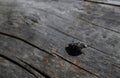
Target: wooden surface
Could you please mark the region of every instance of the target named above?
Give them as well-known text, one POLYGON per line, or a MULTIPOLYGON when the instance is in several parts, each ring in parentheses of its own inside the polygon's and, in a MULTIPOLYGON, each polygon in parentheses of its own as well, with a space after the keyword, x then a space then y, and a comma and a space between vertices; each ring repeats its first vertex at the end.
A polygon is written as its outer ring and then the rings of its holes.
POLYGON ((120 13, 119 0, 105 0, 0 0, 0 78, 120 78, 120 13), (85 53, 78 56, 72 56, 68 55, 65 49, 71 41, 79 42, 83 42, 89 46, 81 51, 85 53), (110 1, 115 1, 113 2, 110 1))

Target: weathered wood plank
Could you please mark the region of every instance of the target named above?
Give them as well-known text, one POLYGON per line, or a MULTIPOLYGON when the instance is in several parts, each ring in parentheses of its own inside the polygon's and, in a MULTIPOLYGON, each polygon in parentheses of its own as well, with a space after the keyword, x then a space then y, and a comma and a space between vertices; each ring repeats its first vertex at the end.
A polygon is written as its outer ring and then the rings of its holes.
MULTIPOLYGON (((70 27, 70 24, 69 27, 71 28, 73 29, 68 30, 70 29, 67 29, 67 27, 63 28, 65 27, 63 26, 69 26, 66 24, 62 25, 59 23, 58 25, 57 20, 58 22, 57 18, 55 22, 52 21, 52 24, 50 27, 52 28, 57 31, 65 34, 66 35, 67 33, 67 36, 71 37, 72 39, 72 37, 78 40, 81 40, 88 43, 90 45, 95 47, 96 49, 96 45, 98 49, 99 48, 101 51, 101 49, 105 51, 103 52, 109 52, 105 50, 104 47, 105 47, 106 49, 108 45, 106 45, 102 44, 105 42, 102 43, 98 43, 93 41, 95 40, 93 35, 93 37, 86 38, 85 40, 84 33, 85 32, 82 32, 86 30, 79 30, 76 26, 76 28, 74 27, 72 28, 72 26, 70 27), (68 35, 67 32, 68 33, 72 34, 72 36, 68 35), (101 44, 105 46, 103 46, 103 48, 100 49, 100 47, 102 47, 101 44), (55 24, 56 21, 57 24, 55 24), (55 26, 53 27, 51 27, 51 26, 55 26), (74 30, 75 28, 75 32, 74 30), (54 25, 53 24, 54 22, 54 25)), ((97 68, 90 66, 89 65, 91 63, 90 60, 91 62, 92 60, 92 59, 89 59, 89 60, 90 63, 87 65, 88 64, 83 64, 85 63, 85 59, 88 57, 89 56, 90 58, 94 58, 94 59, 99 57, 98 56, 96 53, 100 54, 100 56, 102 59, 96 60, 96 62, 94 62, 94 64, 98 62, 100 61, 98 60, 102 60, 104 59, 102 58, 106 58, 109 56, 102 54, 104 53, 100 53, 100 51, 97 51, 95 49, 89 48, 92 49, 92 50, 94 53, 90 56, 91 53, 90 54, 88 53, 92 51, 88 50, 90 49, 87 49, 88 52, 84 54, 87 54, 89 54, 87 55, 86 56, 86 58, 84 55, 80 60, 80 56, 79 59, 76 59, 81 61, 82 60, 83 61, 82 64, 77 64, 81 66, 83 65, 83 68, 85 66, 89 67, 88 68, 89 71, 89 68, 92 69, 96 70, 100 68, 101 70, 103 69, 99 67, 97 68), (83 58, 84 57, 85 58, 84 60, 83 58)), ((118 66, 120 64, 119 59, 119 52, 118 50, 118 54, 117 57, 118 55, 117 59, 116 57, 117 63, 118 66)), ((110 51, 110 52, 116 56, 117 55, 111 52, 113 51, 110 51)), ((88 27, 88 29, 92 29, 92 28, 90 25, 91 28, 88 27)), ((101 65, 104 63, 101 63, 97 65, 101 65)), ((83 21, 82 21, 82 23, 87 23, 83 21)), ((102 42, 102 40, 99 41, 98 39, 99 42, 101 41, 102 42)), ((105 68, 107 68, 106 65, 105 68)), ((49 22, 49 24, 48 27, 50 24, 49 22)), ((88 33, 91 34, 93 33, 88 33)), ((114 55, 109 55, 112 56, 114 55)), ((52 16, 51 18, 53 18, 52 16)), ((101 30, 100 28, 99 30, 101 30)), ((107 33, 109 33, 108 31, 107 33)), ((116 35, 115 37, 117 37, 116 35)), ((113 63, 112 61, 111 63, 113 63)), ((83 27, 83 24, 82 25, 83 27)), ((115 61, 114 62, 115 64, 115 61)))
POLYGON ((52 21, 54 20, 49 20, 48 26, 51 27, 60 32, 61 31, 62 31, 70 35, 75 38, 87 43, 89 45, 103 52, 104 53, 109 55, 112 56, 119 58, 120 58, 119 50, 118 48, 120 44, 119 43, 120 38, 120 34, 113 32, 109 30, 107 30, 103 28, 97 27, 84 21, 83 21, 79 19, 74 21, 76 22, 76 26, 74 26, 70 24, 66 23, 62 23, 61 19, 57 18, 59 17, 54 16, 50 16, 46 19, 54 18, 56 20, 52 21), (60 22, 57 22, 58 21, 60 22))
MULTIPOLYGON (((68 19, 67 22, 65 23, 63 21, 66 21, 67 20, 61 19, 55 16, 55 15, 50 15, 48 14, 47 19, 46 20, 48 21, 46 22, 48 25, 55 26, 56 27, 56 29, 59 29, 59 27, 61 27, 61 31, 65 30, 66 31, 67 30, 67 32, 66 33, 68 33, 69 32, 71 34, 72 32, 69 31, 73 31, 74 32, 74 34, 72 34, 72 35, 76 34, 77 36, 79 34, 81 35, 83 33, 86 31, 82 30, 83 28, 82 28, 83 26, 82 27, 79 27, 79 25, 83 24, 82 25, 85 24, 86 25, 87 24, 87 26, 84 26, 84 27, 86 27, 86 28, 92 28, 90 29, 91 30, 91 29, 97 29, 95 30, 97 32, 99 31, 101 33, 104 35, 104 32, 103 31, 105 31, 105 34, 111 34, 111 33, 114 34, 111 36, 111 38, 108 39, 114 38, 113 37, 116 37, 119 40, 119 34, 117 34, 113 32, 111 30, 104 29, 104 27, 102 28, 98 26, 98 27, 95 27, 95 25, 92 24, 89 24, 89 22, 84 22, 84 21, 77 21, 78 20, 85 16, 82 14, 80 15, 78 14, 78 16, 76 16, 76 18, 74 19, 74 21, 70 21, 69 23, 67 23, 68 22, 68 19), (78 25, 77 25, 78 27, 76 27, 77 28, 73 27, 75 24, 78 24, 78 25), (81 28, 80 32, 77 31, 76 29, 78 29, 78 27, 79 27, 79 30, 81 28), (67 27, 69 26, 69 28, 75 28, 75 29, 68 29, 67 27), (76 23, 75 24, 70 23, 70 22, 76 23), (81 24, 78 24, 79 22, 82 22, 81 24), (53 18, 53 20, 50 20, 51 18, 53 18), (57 25, 59 25, 59 27, 56 27, 57 25), (66 28, 66 29, 63 29, 66 28), (78 18, 76 19, 76 18, 78 18), (74 21, 76 21, 74 22, 74 21), (90 27, 89 26, 90 25, 90 27), (79 33, 77 34, 77 33, 79 33), (72 25, 71 24, 72 24, 72 25), (56 26, 55 25, 56 25, 56 26)), ((111 45, 110 48, 108 48, 110 46, 107 44, 107 46, 105 48, 107 47, 108 49, 107 50, 106 49, 104 50, 104 47, 101 46, 103 48, 100 48, 101 49, 97 48, 97 49, 102 50, 103 52, 108 51, 108 54, 110 54, 110 55, 114 55, 114 53, 112 51, 115 50, 116 48, 111 49, 111 45), (112 50, 110 52, 108 50, 112 50)), ((97 45, 101 45, 99 43, 101 43, 102 45, 106 45, 106 44, 102 44, 102 43, 105 43, 101 41, 101 42, 97 43, 97 45)), ((118 57, 119 57, 119 50, 118 50, 118 57)), ((80 37, 81 39, 83 39, 83 37, 80 37)), ((118 46, 119 47, 119 44, 118 45, 116 44, 116 46, 118 46)), ((108 26, 106 26, 107 25, 107 22, 106 25, 105 25, 106 27, 108 26)), ((116 39, 113 39, 113 40, 116 40, 116 39)), ((76 36, 77 39, 78 37, 76 36)), ((93 34, 92 32, 91 34, 93 34)), ((89 19, 89 16, 88 16, 89 19)), ((119 26, 118 26, 119 29, 119 26)), ((87 40, 84 40, 87 41, 87 40)), ((119 17, 118 18, 119 19, 119 17)), ((103 40, 103 41, 105 41, 103 40)), ((116 54, 115 55, 116 56, 116 54)), ((87 11, 87 10, 86 10, 87 11)), ((94 14, 93 14, 94 15, 94 14)), ((118 14, 119 15, 119 14, 118 14)), ((90 20, 91 21, 91 20, 90 20)), ((109 20, 108 20, 109 21, 109 20)), ((116 24, 116 23, 115 23, 116 24)), ((114 25, 114 24, 113 24, 114 25)), ((111 26, 112 27, 112 26, 111 26)), ((112 29, 112 28, 111 28, 112 29)), ((117 29, 117 28, 116 28, 117 29)), ((88 29, 89 30, 89 29, 88 29)), ((84 34, 83 34, 84 35, 84 34)), ((110 36, 109 36, 110 37, 110 36)), ((99 38, 99 37, 98 37, 99 38)), ((96 40, 96 39, 95 39, 96 40)), ((98 40, 99 41, 99 40, 98 40)), ((90 42, 91 43, 91 42, 90 42)))
MULTIPOLYGON (((51 77, 49 78, 75 78, 73 77, 77 78, 81 77, 82 78, 88 78, 90 76, 92 78, 96 78, 95 76, 90 74, 85 71, 84 71, 73 65, 72 65, 65 61, 57 57, 50 55, 35 48, 25 43, 20 41, 21 40, 16 40, 16 39, 1 35, 0 36, 0 54, 4 55, 11 59, 16 61, 17 59, 18 58, 25 61, 27 63, 31 65, 35 68, 49 76, 51 77), (73 75, 68 75, 70 73, 73 75), (73 69, 75 70, 72 70, 73 69)), ((26 67, 28 66, 26 65, 25 65, 26 67)), ((6 67, 5 69, 7 70, 6 67)), ((19 64, 19 61, 18 62, 19 64)), ((1 74, 2 76, 2 73, 1 74)))
MULTIPOLYGON (((76 40, 82 39, 82 41, 88 41, 90 42, 88 43, 93 45, 92 43, 96 44, 95 42, 90 43, 93 40, 89 41, 91 39, 86 40, 88 39, 83 37, 82 36, 87 32, 83 33, 87 28, 91 30, 93 29, 95 33, 99 29, 99 33, 105 31, 109 36, 108 31, 107 31, 103 29, 99 28, 94 27, 88 23, 86 24, 87 23, 78 19, 74 21, 77 21, 75 22, 73 21, 74 19, 72 15, 71 16, 72 11, 73 13, 75 12, 71 10, 69 14, 69 9, 71 9, 67 7, 73 7, 73 5, 71 4, 67 4, 61 3, 57 4, 57 3, 53 5, 52 3, 41 3, 43 4, 50 5, 47 7, 43 5, 42 4, 41 8, 47 10, 44 8, 47 8, 48 12, 39 11, 35 9, 30 7, 31 6, 25 6, 28 8, 19 7, 3 10, 1 14, 2 14, 3 18, 6 19, 6 20, 1 23, 0 30, 2 32, 17 36, 35 45, 52 53, 56 52, 54 53, 57 55, 59 55, 72 62, 80 67, 81 67, 103 78, 110 78, 119 77, 119 68, 118 68, 112 64, 118 65, 120 64, 119 59, 119 55, 112 54, 115 56, 117 56, 117 58, 111 57, 92 48, 88 48, 84 50, 85 54, 78 57, 72 57, 68 55, 65 51, 65 47, 73 40, 78 41, 76 40), (53 13, 51 16, 50 9, 54 13, 62 16, 62 12, 56 11, 58 12, 54 12, 54 10, 59 10, 56 8, 59 8, 64 11, 63 16, 64 16, 70 19, 71 20, 64 20, 66 19, 56 17, 53 13), (61 8, 58 6, 63 5, 66 7, 66 10, 62 9, 65 7, 61 8), (48 9, 49 8, 51 5, 53 7, 48 9), (4 15, 5 12, 7 15, 8 16, 4 15), (72 22, 68 24, 67 22, 72 22), (81 28, 77 28, 79 27, 79 24, 81 28), (72 38, 71 38, 72 36, 76 36, 72 38), (75 24, 78 24, 76 27, 75 24), (53 26, 52 28, 49 26, 53 26), (64 34, 61 32, 65 32, 64 34), (84 27, 84 28, 81 27, 85 26, 84 27), (67 13, 66 11, 67 9, 67 13)), ((30 63, 34 64, 35 62, 31 61, 30 63)), ((51 71, 53 67, 54 68, 54 66, 52 67, 48 66, 51 68, 51 71)), ((71 68, 71 70, 76 70, 72 68, 71 68)), ((94 35, 94 33, 90 33, 93 35, 94 35)), ((41 7, 37 7, 38 9, 41 7)), ((99 44, 97 42, 97 45, 95 47, 99 44)), ((92 36, 88 37, 91 38, 92 36)), ((117 37, 119 36, 117 35, 116 35, 117 37)), ((53 64, 53 63, 54 62, 50 63, 53 64)))
MULTIPOLYGON (((32 30, 28 27, 30 26, 24 26, 23 25, 24 29, 20 28, 16 28, 15 30, 14 26, 12 27, 11 25, 9 29, 8 26, 4 27, 6 26, 2 27, 1 25, 1 30, 2 28, 1 32, 2 31, 8 32, 13 34, 11 35, 16 35, 21 37, 29 41, 30 39, 30 42, 34 43, 35 40, 35 44, 45 49, 48 49, 48 51, 53 51, 51 49, 53 48, 54 49, 55 48, 63 50, 64 50, 64 49, 67 44, 67 43, 65 43, 67 40, 68 40, 70 39, 62 35, 59 35, 59 33, 53 33, 56 31, 52 30, 51 30, 47 27, 42 26, 44 27, 41 26, 40 28, 42 30, 39 30, 39 32, 34 33, 35 31, 32 30), (48 35, 44 37, 44 34, 45 33, 49 34, 48 35), (53 45, 52 47, 52 48, 51 48, 50 44, 54 44, 53 45), (7 29, 7 28, 11 31, 6 31, 7 29), (62 38, 66 41, 61 41, 62 39, 62 38), (53 42, 51 42, 51 38, 50 40, 51 37, 53 42), (30 37, 29 33, 30 35, 31 33, 31 39, 30 37), (40 32, 42 32, 43 34, 39 33, 40 32), (62 49, 61 48, 61 46, 63 46, 65 47, 62 47, 62 49), (66 45, 63 45, 64 42, 65 44, 66 45), (44 31, 46 30, 46 32, 43 32, 44 31), (53 46, 57 46, 55 47, 53 47, 53 46), (22 35, 19 35, 20 34, 22 35), (39 35, 36 35, 37 34, 39 35), (55 36, 57 37, 54 37, 55 36), (46 43, 48 44, 45 44, 46 43)), ((83 64, 84 67, 91 68, 88 70, 92 69, 93 72, 95 70, 93 68, 95 67, 92 68, 88 66, 88 67, 83 64)), ((77 58, 73 60, 74 62, 77 58)), ((83 58, 83 63, 85 61, 83 58)), ((59 52, 63 52, 65 51, 61 51, 59 52)))
MULTIPOLYGON (((95 25, 91 24, 89 24, 89 23, 85 21, 85 22, 81 20, 78 19, 81 19, 84 15, 83 16, 78 14, 75 18, 74 16, 72 21, 70 18, 70 21, 66 20, 60 18, 55 16, 56 15, 51 15, 49 13, 46 19, 48 21, 44 22, 48 24, 48 25, 55 26, 56 29, 62 28, 59 30, 63 31, 63 29, 66 33, 70 32, 68 33, 72 35, 72 36, 80 34, 79 36, 81 36, 81 34, 85 35, 83 34, 84 32, 88 33, 82 29, 85 28, 83 29, 87 28, 86 29, 88 28, 88 30, 95 29, 95 31, 103 34, 104 35, 104 32, 106 36, 107 34, 111 34, 112 35, 111 38, 108 39, 110 39, 113 37, 116 37, 119 41, 119 34, 113 32, 109 30, 105 29, 101 27, 96 27, 95 25), (79 24, 75 26, 77 27, 74 27, 76 23, 77 24, 79 24), (51 19, 52 17, 53 19, 54 20, 51 19), (80 25, 79 23, 80 21, 80 25), (70 23, 71 22, 73 23, 70 23)), ((110 48, 107 49, 107 50, 104 50, 104 47, 99 49, 98 47, 98 49, 103 51, 104 52, 108 51, 108 54, 113 55, 114 55, 113 51, 112 53, 113 49, 117 49, 115 48, 111 49, 111 45, 110 48), (110 53, 108 50, 111 50, 110 53)), ((84 38, 83 37, 85 36, 79 38, 84 41, 88 41, 87 40, 83 40, 84 38)), ((118 45, 116 43, 116 47, 117 46, 119 47, 119 43, 118 45)), ((44 14, 41 14, 41 16, 44 16, 45 12, 44 14)), ((119 49, 118 51, 118 58, 119 56, 119 49)), ((105 42, 103 42, 101 41, 101 44, 105 42)), ((108 46, 109 47, 109 45, 108 44, 105 48, 108 46)), ((75 37, 78 38, 78 36, 75 37)), ((97 45, 99 45, 98 42, 97 45)), ((106 45, 106 44, 102 44, 104 45, 106 45)), ((91 34, 93 34, 92 32, 91 34)), ((109 37, 111 36, 107 35, 109 36, 109 37)), ((116 40, 115 38, 114 40, 116 40)), ((46 14, 47 16, 47 13, 46 14)), ((116 54, 115 55, 116 57, 116 54)))

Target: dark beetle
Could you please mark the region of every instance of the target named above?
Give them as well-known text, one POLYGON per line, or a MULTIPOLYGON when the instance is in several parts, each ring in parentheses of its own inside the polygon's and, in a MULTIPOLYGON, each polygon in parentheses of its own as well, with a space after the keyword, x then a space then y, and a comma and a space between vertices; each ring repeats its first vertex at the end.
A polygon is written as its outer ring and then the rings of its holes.
POLYGON ((82 49, 87 47, 88 46, 83 43, 77 42, 79 43, 72 43, 68 44, 68 46, 66 48, 67 53, 72 56, 77 56, 83 53, 81 50, 82 50, 82 49))

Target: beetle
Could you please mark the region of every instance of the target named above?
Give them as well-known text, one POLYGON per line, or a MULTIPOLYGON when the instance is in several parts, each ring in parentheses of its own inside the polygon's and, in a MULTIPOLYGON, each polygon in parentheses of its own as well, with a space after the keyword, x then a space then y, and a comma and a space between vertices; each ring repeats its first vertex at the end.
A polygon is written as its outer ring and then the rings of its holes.
POLYGON ((68 54, 72 56, 77 56, 81 54, 85 54, 82 52, 82 49, 87 48, 87 45, 85 43, 75 42, 77 43, 73 42, 71 44, 70 42, 66 48, 65 48, 68 54))

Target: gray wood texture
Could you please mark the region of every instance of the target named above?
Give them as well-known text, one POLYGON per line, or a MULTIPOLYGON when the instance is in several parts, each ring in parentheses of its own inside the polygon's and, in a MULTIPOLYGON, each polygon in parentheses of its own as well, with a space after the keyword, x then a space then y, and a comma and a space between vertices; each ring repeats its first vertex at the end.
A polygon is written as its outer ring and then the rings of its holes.
MULTIPOLYGON (((25 78, 23 77, 32 78, 88 78, 120 78, 120 30, 120 7, 115 5, 99 3, 99 1, 93 2, 93 0, 65 0, 0 0, 0 78, 25 78), (78 42, 83 42, 89 46, 81 51, 85 53, 78 56, 71 56, 66 53, 65 47, 73 41, 78 42)), ((103 2, 108 2, 100 0, 103 2)))

